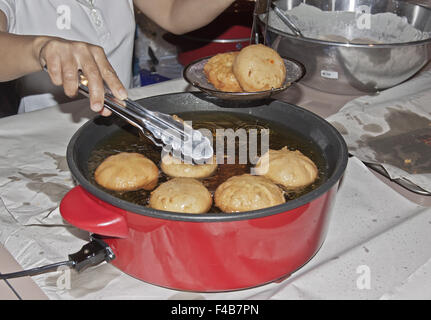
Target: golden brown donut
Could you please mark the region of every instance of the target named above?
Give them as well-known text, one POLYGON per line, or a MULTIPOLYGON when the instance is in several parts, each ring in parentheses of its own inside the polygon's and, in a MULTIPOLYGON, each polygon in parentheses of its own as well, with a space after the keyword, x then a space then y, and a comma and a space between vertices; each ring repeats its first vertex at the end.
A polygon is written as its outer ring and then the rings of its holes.
POLYGON ((164 183, 163 183, 152 192, 149 202, 149 206, 154 209, 173 212, 188 213, 196 214, 205 213, 212 207, 212 198, 210 193, 204 185, 198 180, 191 178, 175 178, 164 183))
POLYGON ((316 179, 318 175, 318 169, 312 160, 302 154, 299 150, 291 151, 286 146, 279 150, 273 150, 271 149, 260 158, 255 168, 257 174, 262 175, 270 179, 274 182, 283 186, 288 189, 295 189, 304 187, 313 183, 316 179), (267 166, 264 164, 270 164, 267 166))
POLYGON ((253 92, 268 90, 281 87, 285 81, 286 75, 286 68, 283 60, 276 51, 269 47, 259 44, 254 45, 250 45, 242 49, 235 59, 233 66, 233 72, 241 87, 244 91, 253 92))
POLYGON ((213 161, 203 164, 191 164, 185 163, 169 154, 163 157, 160 166, 163 172, 168 175, 172 177, 185 177, 201 179, 199 178, 205 178, 212 175, 217 169, 217 165, 215 155, 212 160, 213 161))
POLYGON ((97 168, 94 175, 96 182, 107 189, 118 191, 131 191, 140 189, 151 190, 157 185, 159 172, 158 168, 152 161, 141 154, 137 153, 129 153, 123 152, 110 156, 103 161, 97 168))
POLYGON ((237 212, 241 212, 265 208, 285 203, 285 198, 281 189, 270 180, 262 176, 256 176, 248 174, 242 174, 244 175, 231 177, 219 186, 216 190, 214 197, 215 205, 223 211, 228 213, 237 212))
POLYGON ((227 92, 243 92, 232 70, 232 66, 236 56, 238 55, 238 52, 229 52, 217 54, 208 60, 204 67, 204 72, 207 78, 208 82, 212 84, 216 89, 227 92))

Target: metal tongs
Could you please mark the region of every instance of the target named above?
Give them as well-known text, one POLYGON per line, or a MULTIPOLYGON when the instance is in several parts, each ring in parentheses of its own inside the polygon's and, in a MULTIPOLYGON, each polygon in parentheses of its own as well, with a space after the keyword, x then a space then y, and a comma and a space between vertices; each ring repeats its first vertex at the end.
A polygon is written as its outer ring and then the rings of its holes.
POLYGON ((269 17, 269 8, 271 7, 277 15, 291 30, 295 36, 299 37, 303 37, 303 36, 299 28, 293 22, 288 15, 278 8, 275 3, 272 2, 272 0, 256 0, 253 15, 253 19, 252 30, 250 40, 250 44, 256 44, 261 43, 265 45, 267 44, 266 38, 267 34, 268 23, 269 17), (259 39, 258 24, 258 20, 260 15, 265 14, 263 18, 264 22, 263 39, 259 39))
POLYGON ((268 24, 269 12, 269 8, 272 0, 256 0, 253 15, 253 21, 251 34, 250 39, 250 44, 257 44, 261 43, 265 45, 266 45, 267 28, 268 24), (260 40, 258 29, 258 21, 259 17, 261 14, 265 14, 264 18, 264 22, 263 41, 260 40))
MULTIPOLYGON (((151 111, 139 104, 129 99, 121 100, 116 98, 105 85, 105 98, 104 105, 115 114, 127 121, 138 129, 157 146, 163 147, 166 152, 171 152, 174 156, 192 160, 195 162, 203 161, 213 156, 213 149, 210 140, 200 132, 187 125, 182 122, 175 119, 170 115, 159 112, 151 111)), ((79 85, 79 91, 85 96, 89 97, 88 79, 80 72, 79 85)))
POLYGON ((301 32, 299 28, 295 25, 288 15, 280 9, 273 3, 272 2, 271 7, 273 10, 277 15, 290 29, 294 34, 295 36, 300 37, 304 37, 301 32))

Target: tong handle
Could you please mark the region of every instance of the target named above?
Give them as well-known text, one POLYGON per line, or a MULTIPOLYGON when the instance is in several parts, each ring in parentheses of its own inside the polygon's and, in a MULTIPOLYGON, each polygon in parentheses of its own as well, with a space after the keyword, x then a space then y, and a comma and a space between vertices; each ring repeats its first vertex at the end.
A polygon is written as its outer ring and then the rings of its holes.
MULTIPOLYGON (((141 126, 137 120, 135 115, 133 113, 126 109, 121 100, 118 99, 113 96, 109 89, 105 87, 105 96, 104 103, 105 107, 111 111, 141 129, 141 126)), ((79 71, 79 85, 78 83, 79 92, 83 94, 84 96, 89 97, 90 95, 88 84, 88 79, 79 71)))
MULTIPOLYGON (((141 117, 133 111, 126 107, 126 104, 124 100, 117 99, 105 85, 105 93, 104 106, 112 112, 132 125, 139 129, 142 134, 151 140, 156 146, 162 147, 163 145, 155 140, 152 134, 149 133, 143 125, 141 117)), ((80 93, 87 97, 90 95, 88 85, 88 79, 79 71, 79 80, 78 89, 80 93)))
POLYGON ((271 6, 273 10, 277 15, 291 30, 297 37, 303 37, 302 33, 301 32, 297 26, 292 22, 287 14, 286 14, 281 10, 274 4, 271 5, 271 6))
POLYGON ((253 14, 253 21, 251 34, 250 39, 250 44, 256 44, 261 43, 258 30, 258 23, 259 15, 264 14, 265 14, 264 20, 263 43, 265 46, 267 42, 266 40, 269 15, 269 8, 272 0, 256 0, 255 2, 255 6, 253 14))
MULTIPOLYGON (((192 129, 191 127, 186 129, 183 123, 174 120, 172 116, 163 113, 151 111, 145 108, 139 104, 129 99, 121 100, 116 98, 109 89, 105 87, 105 96, 104 105, 111 111, 136 127, 148 138, 156 145, 162 147, 168 145, 174 150, 179 150, 185 156, 190 156, 196 160, 203 158, 209 158, 214 154, 209 140, 198 131, 192 129), (210 148, 201 149, 205 154, 193 153, 195 149, 200 150, 198 147, 202 144, 210 148), (156 140, 162 141, 158 143, 156 140)), ((89 96, 88 80, 80 71, 79 78, 79 82, 78 87, 80 92, 86 96, 89 96)))
POLYGON ((255 3, 254 15, 255 14, 260 14, 267 13, 269 8, 269 6, 271 2, 271 0, 256 0, 255 3))
MULTIPOLYGON (((117 99, 105 85, 105 105, 112 111, 124 112, 134 119, 128 119, 143 124, 144 126, 157 127, 161 130, 172 130, 182 137, 184 136, 182 124, 179 123, 171 119, 171 116, 156 112, 151 111, 145 108, 141 105, 129 99, 121 100, 117 99)), ((87 85, 88 81, 84 75, 80 72, 79 88, 84 91, 88 95, 89 91, 87 85)))
MULTIPOLYGON (((171 116, 162 113, 150 111, 139 104, 129 99, 121 100, 116 98, 105 85, 105 96, 104 105, 110 110, 139 129, 140 131, 156 145, 162 147, 166 144, 170 144, 175 143, 176 146, 181 145, 182 141, 186 141, 191 138, 186 135, 184 125, 179 122, 173 120, 171 116), (155 139, 163 141, 163 144, 156 141, 155 139)), ((80 71, 79 80, 79 91, 89 97, 88 80, 80 71)))

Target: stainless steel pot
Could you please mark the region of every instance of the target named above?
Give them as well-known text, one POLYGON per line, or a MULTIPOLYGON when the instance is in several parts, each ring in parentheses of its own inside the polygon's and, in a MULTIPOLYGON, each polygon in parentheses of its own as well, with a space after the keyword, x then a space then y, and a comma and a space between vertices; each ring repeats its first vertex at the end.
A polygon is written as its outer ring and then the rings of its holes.
MULTIPOLYGON (((431 56, 431 39, 398 43, 360 44, 329 41, 312 38, 302 38, 274 28, 269 21, 267 40, 268 44, 280 53, 282 57, 296 59, 305 66, 306 74, 301 81, 304 85, 323 91, 338 94, 347 94, 352 95, 383 90, 397 85, 413 76, 427 64, 431 56)), ((360 12, 365 6, 371 14, 390 12, 402 17, 406 17, 408 22, 417 29, 424 32, 431 32, 431 9, 402 1, 386 0, 326 0, 322 1, 314 0, 301 1, 297 0, 283 0, 274 2, 279 8, 286 11, 296 7, 302 3, 316 7, 324 11, 339 11, 360 12)), ((347 38, 351 30, 347 29, 338 31, 347 38)))

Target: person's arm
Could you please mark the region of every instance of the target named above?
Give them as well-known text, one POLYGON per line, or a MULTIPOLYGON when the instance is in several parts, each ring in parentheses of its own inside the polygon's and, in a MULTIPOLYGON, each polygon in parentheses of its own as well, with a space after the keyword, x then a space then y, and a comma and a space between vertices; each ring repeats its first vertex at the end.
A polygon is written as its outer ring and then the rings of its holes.
POLYGON ((27 36, 18 36, 7 33, 7 19, 5 14, 0 9, 0 56, 5 63, 0 64, 0 81, 7 81, 16 79, 26 74, 40 70, 41 68, 40 64, 36 56, 37 46, 42 46, 42 39, 36 39, 35 37, 27 36))
POLYGON ((7 17, 0 9, 0 62, 0 81, 9 81, 34 72, 42 70, 43 66, 47 67, 50 78, 55 85, 62 86, 66 95, 72 97, 77 94, 78 86, 78 69, 82 71, 89 81, 90 99, 91 109, 104 115, 110 115, 110 111, 103 107, 104 95, 104 80, 117 98, 123 99, 127 98, 127 92, 106 57, 104 51, 101 47, 82 42, 70 41, 59 38, 43 36, 26 36, 7 33, 7 17))
POLYGON ((208 24, 234 2, 234 0, 134 0, 135 5, 147 16, 166 30, 175 34, 182 34, 202 27, 208 24))

